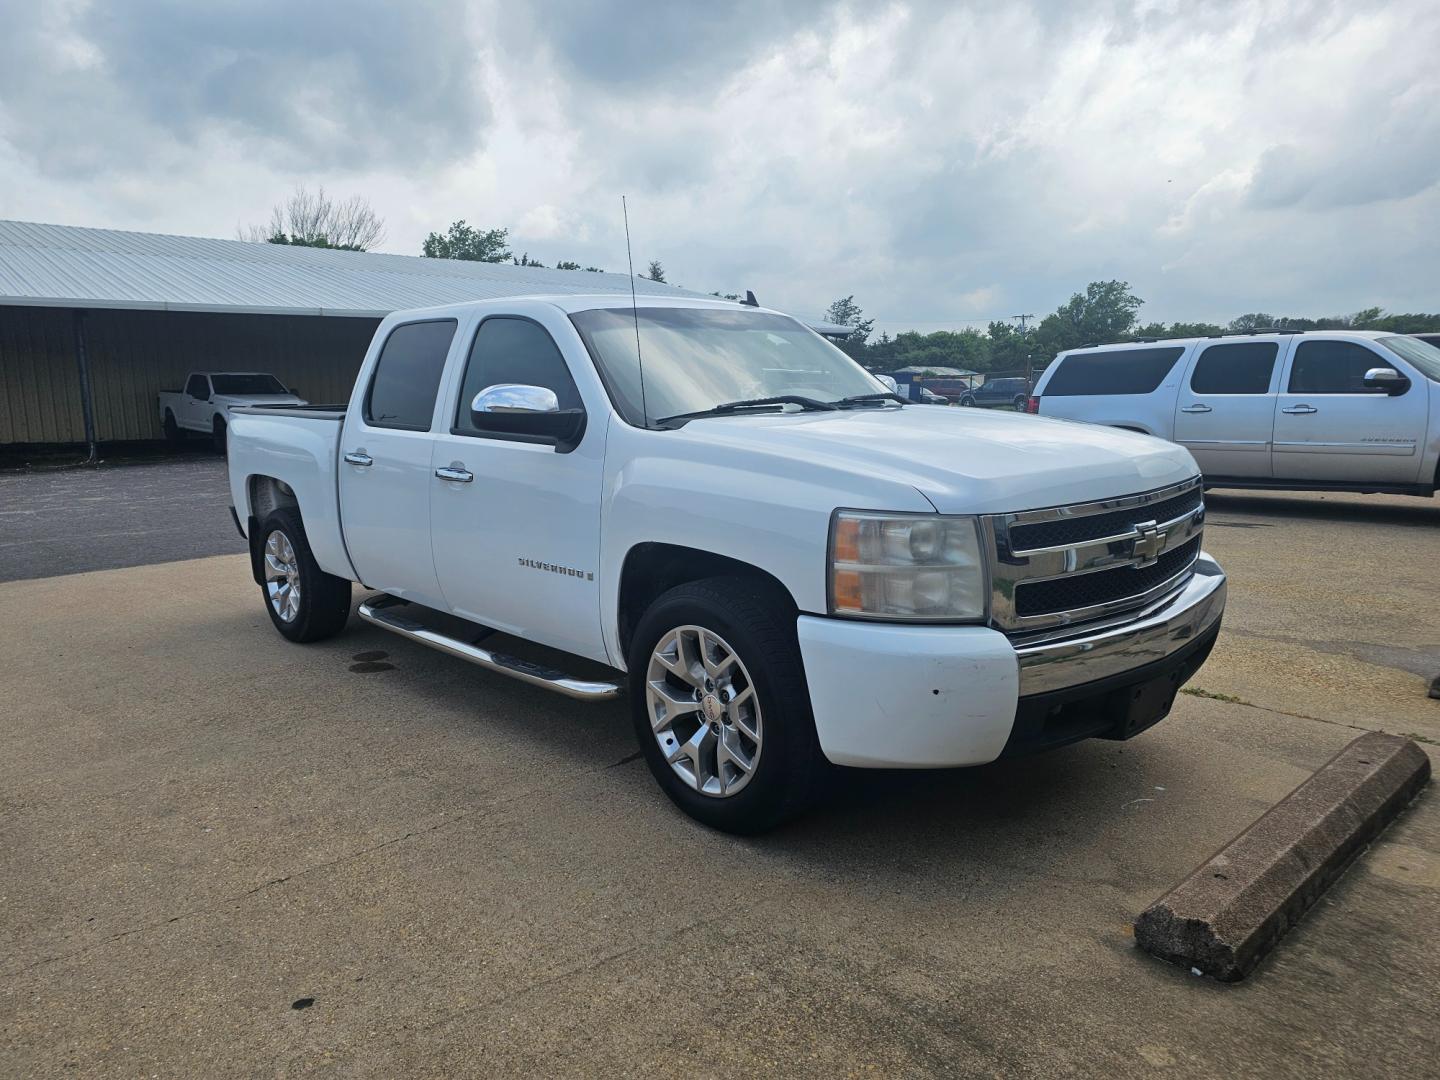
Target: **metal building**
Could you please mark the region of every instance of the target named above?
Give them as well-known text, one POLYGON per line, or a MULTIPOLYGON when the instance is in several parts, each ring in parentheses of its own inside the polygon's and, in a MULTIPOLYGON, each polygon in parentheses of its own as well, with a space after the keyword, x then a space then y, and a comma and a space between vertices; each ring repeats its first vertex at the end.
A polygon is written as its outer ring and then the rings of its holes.
MULTIPOLYGON (((155 402, 158 391, 179 387, 190 370, 258 370, 271 372, 311 401, 345 401, 374 328, 392 310, 502 297, 551 293, 629 292, 633 281, 625 274, 559 270, 28 223, 0 220, 0 446, 158 439, 162 436, 155 402)), ((637 278, 633 286, 642 295, 705 295, 637 278)), ((842 336, 846 329, 812 321, 819 332, 842 336)))

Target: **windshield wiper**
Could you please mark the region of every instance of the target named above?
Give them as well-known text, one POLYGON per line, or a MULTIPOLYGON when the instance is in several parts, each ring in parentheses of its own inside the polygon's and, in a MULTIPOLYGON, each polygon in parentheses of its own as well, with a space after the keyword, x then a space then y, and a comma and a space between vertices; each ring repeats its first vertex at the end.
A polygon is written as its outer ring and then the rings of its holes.
POLYGON ((894 392, 886 391, 867 394, 848 396, 828 403, 833 407, 838 408, 874 403, 881 404, 888 400, 892 400, 908 405, 909 400, 894 392))
POLYGON ((836 411, 837 405, 801 395, 778 395, 774 396, 723 403, 707 409, 673 415, 658 419, 656 423, 662 424, 702 417, 736 414, 752 409, 764 409, 777 410, 786 403, 798 406, 803 411, 836 411))

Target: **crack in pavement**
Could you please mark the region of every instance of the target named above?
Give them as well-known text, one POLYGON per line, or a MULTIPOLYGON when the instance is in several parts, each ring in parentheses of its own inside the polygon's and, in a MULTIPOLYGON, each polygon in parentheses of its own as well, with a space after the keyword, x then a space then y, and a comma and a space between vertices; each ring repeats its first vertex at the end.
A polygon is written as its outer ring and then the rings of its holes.
POLYGON ((313 873, 364 857, 414 838, 430 834, 477 815, 503 812, 487 806, 461 813, 426 828, 413 830, 404 834, 267 881, 246 891, 206 906, 194 908, 160 921, 122 931, 101 940, 70 951, 43 958, 10 971, 0 972, 0 977, 16 977, 49 964, 79 956, 128 937, 163 928, 192 917, 211 913, 245 900, 260 893, 313 873))

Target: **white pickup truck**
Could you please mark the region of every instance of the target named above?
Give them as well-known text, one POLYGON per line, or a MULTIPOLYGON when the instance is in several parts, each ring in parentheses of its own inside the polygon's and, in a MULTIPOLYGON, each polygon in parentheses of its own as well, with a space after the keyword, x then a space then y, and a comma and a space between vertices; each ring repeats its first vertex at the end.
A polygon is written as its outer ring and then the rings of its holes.
POLYGON ((1199 473, 1185 449, 1141 435, 1012 414, 904 405, 847 356, 784 314, 714 301, 565 296, 482 302, 389 315, 378 328, 347 407, 232 409, 229 472, 236 521, 249 541, 253 574, 275 627, 292 641, 335 635, 350 616, 352 581, 372 591, 357 613, 368 622, 487 668, 585 700, 628 695, 638 740, 655 779, 682 809, 711 826, 744 833, 768 828, 805 805, 829 767, 963 767, 1090 737, 1127 738, 1161 719, 1217 640, 1227 579, 1201 548, 1204 508, 1199 473))
POLYGON ((229 411, 232 407, 258 404, 275 405, 302 405, 307 403, 282 384, 273 374, 255 372, 191 372, 182 390, 160 392, 158 398, 159 417, 167 440, 173 442, 181 440, 186 432, 197 432, 211 437, 217 450, 226 451, 229 411))

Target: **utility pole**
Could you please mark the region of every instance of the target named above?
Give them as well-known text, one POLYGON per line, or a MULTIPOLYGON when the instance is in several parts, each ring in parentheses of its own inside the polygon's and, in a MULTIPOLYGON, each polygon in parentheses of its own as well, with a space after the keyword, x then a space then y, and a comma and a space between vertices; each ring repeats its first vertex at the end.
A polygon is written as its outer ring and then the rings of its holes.
POLYGON ((1012 316, 1012 319, 1018 320, 1020 324, 1020 334, 1025 334, 1027 330, 1026 323, 1027 321, 1036 317, 1033 313, 1029 314, 1019 314, 1012 316))
MULTIPOLYGON (((1018 314, 1011 317, 1020 322, 1020 334, 1023 339, 1027 333, 1026 321, 1036 318, 1035 314, 1018 314)), ((1033 367, 1031 355, 1027 348, 1025 371, 1025 378, 1029 387, 1033 387, 1033 367)))

